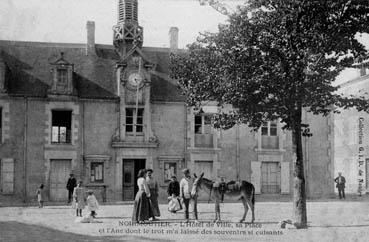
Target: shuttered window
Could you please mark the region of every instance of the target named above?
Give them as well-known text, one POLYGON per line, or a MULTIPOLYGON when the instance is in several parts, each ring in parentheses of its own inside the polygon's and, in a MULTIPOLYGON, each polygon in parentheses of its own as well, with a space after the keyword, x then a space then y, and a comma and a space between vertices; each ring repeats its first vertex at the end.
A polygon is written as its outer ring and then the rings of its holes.
POLYGON ((3 126, 2 124, 3 120, 2 113, 2 109, 0 106, 0 143, 2 143, 2 136, 3 126))
POLYGON ((13 194, 14 192, 14 159, 10 158, 3 158, 5 159, 1 159, 0 173, 1 183, 1 193, 4 194, 13 194))

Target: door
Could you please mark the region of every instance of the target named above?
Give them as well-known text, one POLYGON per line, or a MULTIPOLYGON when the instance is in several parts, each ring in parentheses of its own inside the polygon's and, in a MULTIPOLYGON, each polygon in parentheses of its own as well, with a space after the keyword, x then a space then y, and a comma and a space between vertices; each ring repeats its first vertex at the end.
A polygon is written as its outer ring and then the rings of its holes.
POLYGON ((264 194, 279 194, 280 192, 280 171, 279 162, 263 162, 262 165, 262 191, 260 191, 264 194))
POLYGON ((145 159, 124 159, 123 162, 123 183, 122 181, 123 187, 123 200, 126 201, 133 201, 138 190, 138 188, 136 184, 138 171, 141 169, 145 169, 145 159))
POLYGON ((193 172, 197 175, 199 176, 200 174, 204 172, 204 177, 209 179, 213 179, 213 162, 211 161, 195 161, 195 168, 193 172))
POLYGON ((50 200, 53 201, 67 201, 68 199, 68 192, 66 188, 66 186, 69 176, 71 169, 71 160, 51 160, 50 163, 50 200))
POLYGON ((124 160, 123 163, 123 200, 133 200, 134 198, 134 161, 132 160, 124 160))
MULTIPOLYGON (((213 178, 213 162, 211 161, 195 161, 194 174, 195 172, 197 176, 199 176, 204 172, 204 177, 212 180, 213 178)), ((198 196, 198 200, 203 201, 208 201, 209 199, 209 194, 205 192, 199 192, 198 196)))

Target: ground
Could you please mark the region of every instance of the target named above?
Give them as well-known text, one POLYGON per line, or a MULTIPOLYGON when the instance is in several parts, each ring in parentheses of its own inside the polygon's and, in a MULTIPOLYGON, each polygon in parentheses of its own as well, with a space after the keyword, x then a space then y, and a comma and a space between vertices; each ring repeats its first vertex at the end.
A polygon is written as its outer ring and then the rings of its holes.
POLYGON ((341 200, 329 200, 325 201, 314 201, 307 204, 309 228, 302 230, 280 228, 278 224, 281 220, 290 219, 292 215, 292 202, 257 202, 255 214, 256 220, 254 224, 250 224, 251 216, 250 211, 247 217, 247 223, 241 224, 237 222, 241 218, 243 209, 241 203, 229 203, 221 204, 222 218, 226 223, 218 224, 212 223, 214 204, 200 203, 198 207, 200 223, 182 223, 183 213, 172 214, 168 212, 166 204, 160 205, 162 215, 159 221, 142 225, 130 225, 133 205, 102 205, 98 211, 97 221, 102 223, 81 223, 75 222, 75 211, 67 206, 47 206, 43 208, 33 207, 0 207, 0 241, 132 241, 246 241, 359 241, 368 241, 369 235, 369 210, 368 201, 364 200, 353 201, 341 200))

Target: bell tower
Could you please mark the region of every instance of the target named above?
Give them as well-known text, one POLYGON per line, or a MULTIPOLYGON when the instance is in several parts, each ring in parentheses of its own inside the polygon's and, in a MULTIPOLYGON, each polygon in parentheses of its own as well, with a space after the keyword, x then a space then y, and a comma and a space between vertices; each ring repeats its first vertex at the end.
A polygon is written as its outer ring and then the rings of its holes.
POLYGON ((113 43, 118 52, 123 59, 129 51, 136 48, 141 48, 143 43, 143 29, 138 23, 138 0, 118 0, 118 19, 117 24, 113 28, 113 43))

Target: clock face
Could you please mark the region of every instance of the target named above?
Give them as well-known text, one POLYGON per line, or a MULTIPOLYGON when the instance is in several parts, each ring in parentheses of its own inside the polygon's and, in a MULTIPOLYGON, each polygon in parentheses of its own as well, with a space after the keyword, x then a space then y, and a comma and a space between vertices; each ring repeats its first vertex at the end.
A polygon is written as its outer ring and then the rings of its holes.
POLYGON ((128 82, 133 86, 137 86, 141 84, 142 80, 142 76, 138 73, 134 73, 130 74, 128 78, 128 82))

